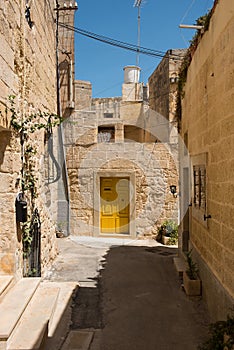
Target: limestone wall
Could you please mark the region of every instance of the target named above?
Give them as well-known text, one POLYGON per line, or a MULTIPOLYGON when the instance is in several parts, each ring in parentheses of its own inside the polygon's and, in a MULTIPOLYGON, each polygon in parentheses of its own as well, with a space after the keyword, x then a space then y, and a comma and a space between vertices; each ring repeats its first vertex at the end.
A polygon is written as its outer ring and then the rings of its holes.
POLYGON ((92 88, 91 83, 86 81, 76 80, 75 83, 75 97, 76 95, 75 104, 75 109, 77 110, 90 109, 91 104, 92 92, 92 88))
POLYGON ((74 32, 65 26, 74 27, 74 15, 76 10, 75 1, 65 0, 59 0, 59 9, 58 13, 59 17, 59 22, 64 25, 59 25, 58 32, 59 30, 58 45, 59 64, 60 86, 60 90, 61 112, 63 117, 67 117, 71 114, 71 110, 75 109, 75 87, 74 83, 75 69, 74 60, 75 62, 74 53, 74 32))
MULTIPOLYGON (((32 29, 25 17, 25 0, 2 2, 0 10, 0 42, 1 46, 0 59, 0 109, 1 113, 0 124, 0 218, 0 273, 22 274, 22 243, 20 234, 15 221, 15 198, 20 189, 19 184, 21 164, 21 151, 19 137, 10 130, 10 119, 11 113, 6 113, 7 100, 9 95, 16 95, 16 110, 23 117, 28 114, 40 110, 56 113, 56 99, 55 80, 56 76, 55 65, 55 34, 54 11, 54 1, 48 0, 41 2, 31 2, 30 18, 33 23, 32 29)), ((44 154, 45 150, 44 139, 44 132, 40 131, 32 135, 32 143, 37 147, 37 153, 35 157, 36 171, 38 175, 38 182, 39 196, 37 200, 37 206, 41 215, 42 229, 42 269, 49 264, 56 254, 55 235, 55 228, 50 216, 50 208, 45 206, 45 200, 47 195, 47 204, 53 204, 55 192, 52 188, 44 187, 45 176, 44 171, 44 154), (50 198, 48 201, 48 190, 50 198)))
MULTIPOLYGON (((144 104, 137 102, 120 102, 120 114, 110 119, 100 116, 100 110, 86 111, 78 111, 65 122, 65 135, 67 154, 67 163, 71 198, 71 233, 77 235, 100 235, 100 176, 114 177, 129 176, 132 195, 130 205, 130 235, 142 237, 156 235, 157 227, 166 219, 178 220, 178 201, 170 192, 170 185, 178 185, 177 152, 177 146, 165 143, 145 142, 143 138, 137 142, 124 139, 124 126, 129 125, 144 130, 144 124, 142 120, 147 121, 148 117, 148 124, 145 128, 159 133, 160 125, 156 126, 158 118, 154 114, 150 115, 149 111, 144 112, 144 104), (97 143, 98 125, 115 126, 115 142, 105 142, 97 143)), ((97 100, 95 105, 99 106, 97 100)))
POLYGON ((178 79, 178 74, 182 59, 185 53, 185 49, 179 49, 175 50, 168 50, 165 56, 155 70, 148 79, 149 83, 149 105, 151 109, 156 111, 161 114, 166 118, 171 121, 174 119, 175 107, 176 91, 178 79))
POLYGON ((216 7, 212 16, 209 29, 203 36, 193 56, 188 72, 184 98, 182 102, 182 136, 187 140, 190 159, 192 164, 190 186, 192 204, 190 226, 190 245, 194 247, 194 255, 198 261, 203 285, 203 292, 208 304, 213 319, 225 318, 233 304, 234 290, 234 223, 233 219, 234 207, 234 151, 234 100, 233 96, 234 90, 233 82, 234 62, 233 58, 234 46, 233 36, 234 28, 234 4, 232 0, 221 0, 216 2, 216 7), (194 203, 193 165, 204 165, 206 169, 206 182, 205 186, 206 200, 205 208, 197 208, 194 203), (204 221, 204 215, 211 215, 211 218, 204 221))
POLYGON ((168 50, 166 54, 160 63, 155 70, 151 75, 148 80, 149 84, 149 103, 150 109, 155 111, 163 117, 167 119, 170 123, 170 127, 168 127, 168 142, 178 144, 177 125, 177 121, 175 116, 176 106, 177 91, 178 75, 180 66, 184 55, 186 51, 185 49, 176 49, 174 50, 168 50))

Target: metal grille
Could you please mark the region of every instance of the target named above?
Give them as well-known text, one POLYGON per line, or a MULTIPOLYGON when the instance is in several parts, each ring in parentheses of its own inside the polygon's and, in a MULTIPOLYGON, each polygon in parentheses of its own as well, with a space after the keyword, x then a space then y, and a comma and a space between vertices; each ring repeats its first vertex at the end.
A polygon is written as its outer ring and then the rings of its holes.
POLYGON ((35 209, 32 217, 31 228, 32 238, 31 247, 28 260, 28 275, 32 277, 40 277, 41 275, 41 224, 39 214, 37 209, 35 209))
POLYGON ((199 166, 194 166, 193 170, 194 178, 193 176, 194 182, 194 206, 203 209, 207 208, 206 207, 206 170, 204 165, 197 165, 199 166))

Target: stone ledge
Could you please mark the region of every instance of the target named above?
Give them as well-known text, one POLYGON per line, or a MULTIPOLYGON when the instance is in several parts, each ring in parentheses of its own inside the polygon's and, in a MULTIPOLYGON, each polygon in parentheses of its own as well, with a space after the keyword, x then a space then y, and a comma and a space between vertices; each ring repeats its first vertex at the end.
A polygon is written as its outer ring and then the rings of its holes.
POLYGON ((48 332, 48 325, 49 321, 53 315, 59 292, 59 288, 55 287, 47 287, 41 284, 36 291, 29 303, 26 309, 22 315, 19 323, 16 327, 12 334, 7 343, 7 350, 14 350, 39 349, 43 341, 47 336, 48 332))
POLYGON ((13 278, 13 276, 9 275, 4 275, 0 276, 0 297, 1 295, 6 289, 10 284, 12 282, 13 278))
POLYGON ((24 278, 17 282, 15 286, 9 290, 9 291, 4 297, 0 306, 1 323, 0 326, 0 342, 7 340, 15 327, 19 319, 23 313, 33 295, 38 287, 40 282, 40 278, 24 278))
POLYGON ((180 277, 183 277, 183 272, 186 271, 186 265, 185 261, 182 258, 176 257, 172 259, 174 260, 173 261, 176 269, 180 277))
POLYGON ((68 336, 62 348, 62 350, 88 350, 93 337, 94 332, 89 330, 83 330, 81 331, 71 331, 68 336))

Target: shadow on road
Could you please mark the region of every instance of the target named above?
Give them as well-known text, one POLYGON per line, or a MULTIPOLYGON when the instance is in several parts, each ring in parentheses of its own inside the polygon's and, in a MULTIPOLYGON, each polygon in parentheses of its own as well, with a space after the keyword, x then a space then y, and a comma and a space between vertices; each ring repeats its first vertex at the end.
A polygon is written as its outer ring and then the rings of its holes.
POLYGON ((207 334, 208 317, 201 298, 188 298, 181 289, 181 283, 173 263, 173 257, 177 256, 177 248, 161 246, 150 247, 142 246, 112 246, 105 255, 101 269, 96 281, 96 285, 91 287, 80 287, 74 300, 71 329, 85 329, 96 330, 90 350, 175 350, 195 350, 200 343, 204 340, 207 334))

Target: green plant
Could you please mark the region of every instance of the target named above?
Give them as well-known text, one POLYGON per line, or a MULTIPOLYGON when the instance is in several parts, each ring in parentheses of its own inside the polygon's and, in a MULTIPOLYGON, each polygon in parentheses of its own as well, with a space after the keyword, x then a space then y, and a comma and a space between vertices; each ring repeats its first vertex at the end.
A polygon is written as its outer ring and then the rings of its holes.
POLYGON ((209 10, 207 13, 199 17, 196 21, 196 25, 204 27, 202 29, 202 30, 198 29, 190 42, 190 48, 192 47, 196 49, 198 45, 200 40, 204 33, 205 32, 209 29, 210 20, 212 15, 212 10, 209 10))
MULTIPOLYGON (((21 157, 22 163, 20 172, 21 174, 21 189, 23 197, 26 196, 30 204, 27 222, 23 223, 21 228, 22 230, 23 255, 25 260, 28 258, 30 253, 32 240, 33 240, 33 223, 32 215, 35 210, 35 201, 38 195, 37 185, 38 181, 38 177, 36 175, 37 170, 36 169, 37 158, 35 157, 37 153, 37 146, 31 135, 39 130, 44 129, 46 133, 46 136, 51 135, 53 127, 58 125, 62 122, 62 118, 53 113, 37 111, 37 112, 28 114, 17 111, 15 101, 16 96, 10 95, 8 99, 9 106, 6 110, 6 114, 10 113, 11 127, 15 133, 20 138, 21 152, 21 157)), ((34 273, 29 271, 28 270, 27 275, 34 273)))
POLYGON ((29 270, 27 276, 30 277, 38 277, 38 272, 36 268, 31 269, 33 270, 29 270))
POLYGON ((31 245, 33 238, 32 233, 32 229, 31 220, 29 219, 28 221, 23 223, 22 226, 22 233, 23 251, 23 256, 26 260, 27 259, 30 253, 31 249, 31 245))
POLYGON ((167 220, 163 222, 163 223, 158 229, 158 240, 161 240, 163 235, 164 236, 169 237, 168 244, 171 245, 177 244, 178 240, 178 226, 174 221, 170 220, 167 220))
POLYGON ((194 280, 197 279, 198 269, 198 268, 197 264, 193 261, 192 256, 192 249, 186 253, 187 265, 187 267, 186 272, 190 279, 194 280))
POLYGON ((177 119, 178 123, 178 128, 180 131, 180 124, 182 116, 182 100, 184 97, 184 87, 187 80, 187 74, 190 63, 192 58, 190 50, 188 49, 184 57, 181 65, 179 70, 178 81, 177 91, 176 102, 176 108, 175 115, 177 119))
POLYGON ((197 348, 200 350, 229 350, 233 349, 234 345, 234 316, 232 316, 228 315, 226 320, 220 321, 218 321, 215 323, 210 324, 209 330, 210 338, 197 348))
POLYGON ((178 227, 177 230, 173 231, 170 236, 168 242, 169 245, 176 245, 178 242, 178 227))

